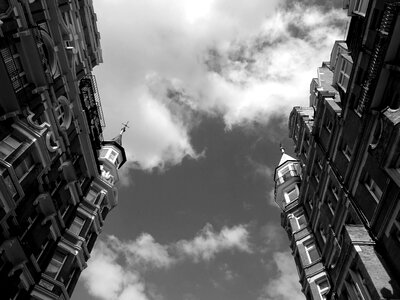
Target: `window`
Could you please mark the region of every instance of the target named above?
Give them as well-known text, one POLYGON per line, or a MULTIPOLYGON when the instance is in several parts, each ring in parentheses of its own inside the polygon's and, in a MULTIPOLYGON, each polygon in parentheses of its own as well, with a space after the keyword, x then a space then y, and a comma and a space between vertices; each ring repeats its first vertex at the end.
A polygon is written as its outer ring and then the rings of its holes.
POLYGON ((349 162, 352 154, 352 150, 348 144, 343 141, 342 146, 342 151, 344 155, 347 159, 349 162))
POLYGON ((399 213, 394 221, 392 229, 393 234, 395 238, 399 243, 400 241, 400 213, 399 213))
POLYGON ((57 103, 54 109, 56 120, 60 126, 64 126, 68 129, 71 123, 72 119, 68 102, 68 100, 65 96, 61 96, 57 99, 57 103))
POLYGON ((280 183, 283 183, 288 180, 294 176, 298 176, 299 174, 295 168, 295 166, 294 164, 290 164, 279 170, 278 171, 278 178, 280 183))
POLYGON ((57 103, 59 104, 55 107, 54 111, 55 109, 55 113, 57 120, 57 122, 60 124, 58 125, 62 125, 64 121, 64 117, 65 111, 63 105, 61 103, 57 103))
POLYGON ((319 259, 319 254, 313 239, 309 239, 311 240, 307 240, 304 244, 309 264, 310 263, 312 263, 319 259))
POLYGON ((100 152, 99 156, 104 158, 105 157, 106 157, 108 150, 109 149, 104 149, 104 148, 100 150, 100 152))
POLYGON ((307 160, 307 156, 308 158, 307 152, 308 152, 306 148, 304 146, 302 149, 302 153, 307 160))
POLYGON ((338 188, 333 184, 331 184, 331 189, 332 193, 337 200, 339 199, 338 190, 338 188))
POLYGON ((295 219, 297 223, 298 228, 301 229, 305 227, 307 223, 307 221, 305 216, 302 212, 300 215, 300 213, 296 215, 295 214, 295 219))
POLYGON ((46 239, 45 243, 40 246, 40 252, 39 252, 37 256, 36 254, 36 261, 39 261, 40 260, 48 245, 50 241, 50 239, 46 239))
POLYGON ((349 275, 345 283, 349 294, 351 299, 364 300, 370 300, 372 299, 364 280, 359 271, 354 271, 351 269, 349 269, 349 275))
POLYGON ((33 166, 33 161, 30 153, 14 168, 17 178, 20 180, 24 178, 26 174, 30 171, 33 166))
POLYGON ((321 171, 323 167, 322 162, 323 161, 319 158, 317 158, 316 162, 319 169, 321 171))
POLYGON ((377 202, 379 202, 380 198, 381 198, 383 193, 379 186, 376 183, 371 177, 370 174, 366 173, 365 178, 365 185, 366 187, 377 202))
POLYGON ((331 197, 332 196, 327 196, 327 205, 330 210, 333 216, 335 213, 335 212, 337 204, 336 200, 331 197))
POLYGON ((116 151, 112 150, 111 150, 109 155, 109 159, 112 161, 114 161, 117 156, 118 153, 116 151))
POLYGON ((34 224, 35 222, 38 218, 38 214, 34 213, 36 214, 32 216, 32 215, 27 218, 27 225, 26 223, 24 227, 24 231, 21 235, 21 239, 23 239, 26 234, 27 234, 34 224))
POLYGON ((327 239, 325 227, 324 228, 323 224, 319 224, 319 225, 318 229, 322 239, 325 245, 327 239))
POLYGON ((314 172, 315 181, 316 180, 318 184, 320 180, 319 176, 319 173, 316 169, 314 172))
POLYGON ((12 197, 13 197, 17 194, 16 189, 10 177, 11 176, 6 175, 5 177, 4 175, 4 181, 7 187, 9 192, 10 192, 12 197))
POLYGON ((358 14, 358 15, 365 16, 368 6, 368 0, 356 0, 356 2, 354 8, 354 12, 358 14))
POLYGON ((21 143, 11 136, 7 136, 6 138, 1 141, 0 142, 0 158, 3 159, 4 159, 17 149, 21 144, 21 143))
POLYGON ((86 200, 89 202, 94 204, 96 200, 98 193, 95 191, 91 189, 90 189, 87 194, 86 196, 86 200))
POLYGON ((327 121, 325 125, 326 128, 329 133, 331 133, 331 132, 333 128, 333 124, 331 120, 327 120, 327 121))
POLYGON ((318 279, 316 282, 319 294, 322 300, 328 299, 326 297, 326 296, 329 291, 330 287, 328 280, 326 277, 321 278, 323 279, 318 279))
POLYGON ((307 146, 308 147, 310 143, 309 139, 310 141, 310 139, 308 134, 306 132, 304 136, 304 141, 307 146))
POLYGON ((341 87, 346 93, 349 82, 350 75, 352 67, 352 63, 348 60, 347 60, 342 54, 341 59, 338 60, 341 61, 337 84, 341 87))
POLYGON ((79 235, 84 225, 85 221, 86 220, 78 216, 76 216, 71 225, 69 229, 70 231, 76 235, 79 235))
POLYGON ((290 190, 287 192, 285 192, 285 199, 287 204, 297 199, 299 194, 298 191, 297 187, 294 187, 294 188, 290 190))
POLYGON ((45 271, 45 274, 55 279, 56 279, 66 259, 66 255, 56 251, 48 266, 45 271))

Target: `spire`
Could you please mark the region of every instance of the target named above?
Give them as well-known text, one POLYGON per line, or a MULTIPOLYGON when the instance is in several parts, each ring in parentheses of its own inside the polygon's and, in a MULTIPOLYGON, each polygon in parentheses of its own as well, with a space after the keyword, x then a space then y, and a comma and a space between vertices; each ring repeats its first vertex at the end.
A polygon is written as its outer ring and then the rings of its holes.
POLYGON ((130 127, 128 125, 129 121, 125 122, 127 123, 122 123, 123 127, 121 129, 119 134, 114 138, 111 140, 117 142, 118 144, 122 146, 122 137, 123 133, 127 130, 125 129, 130 127))
POLYGON ((282 145, 282 143, 280 143, 280 149, 283 155, 285 153, 285 149, 282 145))
POLYGON ((280 150, 282 154, 282 156, 278 165, 279 166, 286 162, 286 161, 295 160, 296 160, 296 159, 286 154, 285 151, 285 150, 281 143, 280 146, 280 150))

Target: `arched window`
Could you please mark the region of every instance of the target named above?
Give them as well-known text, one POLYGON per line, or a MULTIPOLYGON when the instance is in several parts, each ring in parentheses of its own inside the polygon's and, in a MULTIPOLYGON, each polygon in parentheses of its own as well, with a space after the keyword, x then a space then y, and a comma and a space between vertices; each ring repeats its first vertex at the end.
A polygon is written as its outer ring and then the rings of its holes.
POLYGON ((64 127, 68 129, 72 121, 72 117, 71 112, 69 107, 69 103, 68 99, 64 96, 60 96, 57 100, 54 108, 55 116, 59 125, 64 127))

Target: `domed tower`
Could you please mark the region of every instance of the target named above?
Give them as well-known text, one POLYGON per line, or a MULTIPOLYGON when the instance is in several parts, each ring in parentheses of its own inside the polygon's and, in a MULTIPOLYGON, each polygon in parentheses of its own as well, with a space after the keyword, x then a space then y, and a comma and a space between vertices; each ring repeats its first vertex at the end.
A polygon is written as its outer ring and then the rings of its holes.
POLYGON ((286 154, 284 149, 285 148, 281 147, 282 156, 278 166, 275 170, 275 174, 274 178, 275 182, 275 201, 282 210, 286 210, 286 206, 298 199, 300 187, 301 177, 301 167, 300 162, 296 159, 286 154))
POLYGON ((115 185, 119 180, 118 171, 121 167, 126 161, 126 156, 124 148, 122 146, 122 136, 128 127, 128 123, 124 123, 122 128, 120 132, 116 137, 109 141, 103 141, 102 146, 99 157, 101 173, 102 178, 110 183, 110 184, 115 185))

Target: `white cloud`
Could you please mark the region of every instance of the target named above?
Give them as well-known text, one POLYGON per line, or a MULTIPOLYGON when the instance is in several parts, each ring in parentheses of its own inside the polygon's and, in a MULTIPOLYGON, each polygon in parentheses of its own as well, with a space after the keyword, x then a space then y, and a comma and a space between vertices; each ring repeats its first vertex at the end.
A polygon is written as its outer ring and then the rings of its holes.
POLYGON ((288 252, 275 252, 273 255, 273 259, 278 269, 278 276, 270 280, 268 284, 264 287, 258 300, 303 300, 304 296, 301 292, 301 288, 298 275, 292 255, 288 252))
POLYGON ((117 261, 118 257, 118 253, 113 251, 107 244, 101 241, 98 241, 90 259, 88 264, 88 268, 82 273, 82 278, 84 281, 89 293, 101 299, 110 300, 124 300, 128 299, 133 300, 148 300, 144 288, 144 284, 140 279, 139 275, 120 265, 117 261))
POLYGON ((228 127, 255 121, 267 123, 271 116, 286 114, 294 104, 301 105, 307 101, 308 84, 315 73, 315 68, 328 58, 334 39, 340 36, 340 30, 333 26, 334 21, 346 15, 335 11, 323 12, 313 8, 307 9, 297 5, 289 11, 279 7, 281 0, 267 1, 255 0, 250 3, 237 0, 215 0, 201 1, 200 7, 194 6, 198 1, 179 0, 171 2, 157 0, 139 1, 119 0, 116 5, 114 1, 100 0, 95 3, 105 63, 96 69, 96 73, 108 126, 106 136, 117 134, 121 121, 130 120, 132 125, 123 138, 131 166, 149 170, 156 167, 161 169, 181 162, 184 157, 198 158, 199 154, 191 145, 190 132, 198 122, 197 116, 206 113, 223 117, 228 127), (205 62, 209 57, 210 49, 215 49, 219 55, 213 60, 219 67, 219 73, 209 69, 205 62), (290 33, 289 26, 295 24, 304 35, 300 38, 290 33), (171 98, 169 91, 180 91, 171 98))
POLYGON ((272 206, 279 209, 279 207, 277 203, 275 201, 275 188, 273 188, 267 193, 266 197, 267 199, 267 203, 272 206))
POLYGON ((287 238, 284 229, 278 224, 272 223, 268 223, 260 227, 260 236, 261 240, 260 247, 260 252, 265 253, 281 248, 283 243, 286 247, 289 246, 289 242, 287 238))
POLYGON ((247 156, 246 159, 247 162, 250 166, 255 175, 260 177, 267 182, 272 180, 274 172, 274 170, 267 165, 262 163, 255 160, 250 156, 247 156))
POLYGON ((129 161, 127 166, 149 170, 156 168, 161 170, 180 163, 184 157, 199 159, 202 149, 193 149, 190 132, 197 125, 202 114, 210 114, 222 117, 228 129, 233 125, 244 125, 253 122, 267 123, 273 115, 287 115, 293 105, 306 105, 308 97, 308 87, 317 66, 328 59, 334 40, 343 37, 343 28, 338 28, 336 24, 345 22, 346 14, 340 10, 321 10, 315 7, 305 7, 298 4, 285 9, 284 2, 276 0, 271 1, 255 0, 250 3, 238 0, 210 0, 204 1, 186 0, 166 1, 156 0, 140 1, 118 0, 118 4, 108 0, 100 0, 95 3, 105 63, 95 69, 108 126, 106 136, 111 137, 119 131, 120 123, 129 119, 132 125, 123 138, 129 161))
MULTIPOLYGON (((103 241, 98 241, 88 263, 88 268, 81 274, 89 293, 101 299, 114 300, 137 300, 160 299, 164 298, 157 291, 155 287, 151 288, 145 284, 143 274, 150 269, 165 269, 183 261, 192 260, 196 262, 212 260, 217 254, 228 251, 236 251, 250 253, 249 234, 245 225, 239 225, 229 228, 224 226, 220 232, 215 232, 209 223, 191 240, 180 240, 172 244, 164 245, 157 243, 149 233, 143 233, 135 241, 122 241, 114 236, 109 236, 103 241)), ((225 276, 233 276, 227 268, 225 276)))
POLYGON ((157 243, 151 235, 147 233, 143 233, 134 241, 122 243, 117 238, 113 237, 112 239, 119 247, 122 252, 123 250, 129 264, 137 266, 137 265, 160 268, 164 268, 168 267, 176 261, 169 255, 168 250, 168 246, 157 243))
POLYGON ((251 252, 249 242, 249 233, 244 225, 235 226, 231 228, 223 227, 219 233, 215 232, 211 224, 207 224, 193 240, 181 240, 176 243, 176 247, 178 252, 192 258, 197 262, 203 260, 207 261, 213 258, 220 252, 230 250, 237 250, 243 252, 251 252))

